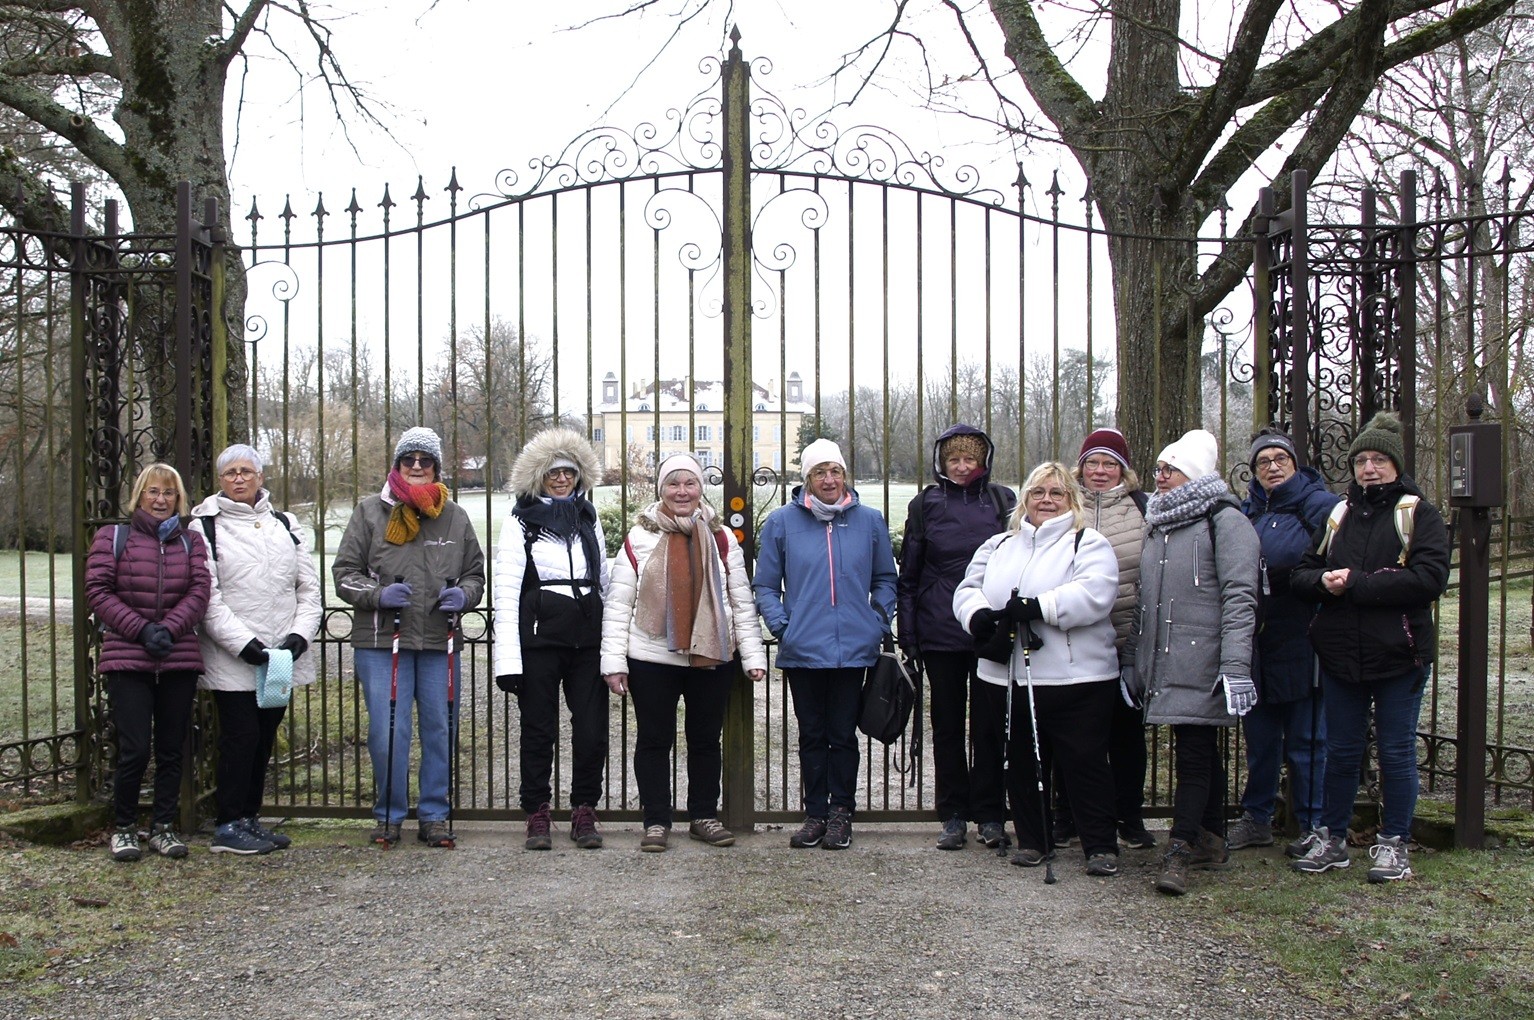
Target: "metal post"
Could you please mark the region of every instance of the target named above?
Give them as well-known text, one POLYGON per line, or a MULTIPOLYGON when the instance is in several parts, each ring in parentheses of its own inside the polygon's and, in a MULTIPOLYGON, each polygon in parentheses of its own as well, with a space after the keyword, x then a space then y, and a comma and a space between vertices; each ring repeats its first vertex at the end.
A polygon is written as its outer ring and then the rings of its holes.
POLYGON ((1480 422, 1484 401, 1473 392, 1465 405, 1471 424, 1453 428, 1450 435, 1450 502, 1460 513, 1459 663, 1457 680, 1455 796, 1455 846, 1479 850, 1484 846, 1490 609, 1489 605, 1491 508, 1502 503, 1500 475, 1502 457, 1500 425, 1480 422))
MULTIPOLYGON (((96 515, 96 508, 87 502, 87 394, 91 389, 87 375, 87 307, 88 297, 86 218, 86 188, 81 182, 71 185, 71 344, 70 349, 71 491, 73 547, 77 552, 88 548, 91 537, 86 519, 96 515)), ((90 798, 92 780, 99 770, 100 733, 92 732, 92 667, 89 610, 84 597, 73 598, 74 728, 77 732, 76 799, 83 802, 90 798)), ((72 556, 73 592, 85 592, 85 555, 72 556)))
POLYGON ((1291 176, 1291 254, 1289 267, 1291 298, 1290 334, 1292 342, 1290 373, 1290 406, 1295 440, 1307 449, 1310 464, 1321 464, 1321 439, 1319 428, 1313 431, 1310 419, 1308 365, 1312 348, 1308 263, 1308 218, 1306 204, 1309 174, 1297 169, 1291 176))
POLYGON ((174 369, 176 380, 174 439, 172 446, 174 463, 189 488, 196 483, 193 459, 193 395, 196 379, 193 357, 194 303, 192 297, 194 263, 191 188, 189 181, 180 181, 176 187, 175 286, 176 293, 174 318, 176 363, 174 369))
POLYGON ((1399 202, 1400 206, 1401 234, 1397 250, 1400 276, 1396 288, 1396 345, 1393 353, 1398 363, 1399 401, 1398 413, 1403 424, 1403 439, 1406 473, 1415 478, 1416 428, 1417 322, 1416 302, 1418 269, 1417 234, 1417 176, 1415 171, 1407 170, 1402 173, 1399 202))
POLYGON ((1272 233, 1275 229, 1275 197, 1271 186, 1259 190, 1257 217, 1253 224, 1254 347, 1253 400, 1252 427, 1254 431, 1274 421, 1273 410, 1276 392, 1272 377, 1273 353, 1272 315, 1273 285, 1270 276, 1274 260, 1272 233))
MULTIPOLYGON (((724 356, 723 381, 725 391, 723 496, 725 520, 739 541, 747 564, 754 562, 752 433, 753 411, 750 216, 750 71, 739 47, 740 31, 735 26, 730 35, 732 46, 722 66, 723 187, 722 248, 724 356)), ((732 681, 732 695, 724 722, 723 823, 730 828, 750 828, 755 814, 753 699, 752 684, 738 668, 732 681)))

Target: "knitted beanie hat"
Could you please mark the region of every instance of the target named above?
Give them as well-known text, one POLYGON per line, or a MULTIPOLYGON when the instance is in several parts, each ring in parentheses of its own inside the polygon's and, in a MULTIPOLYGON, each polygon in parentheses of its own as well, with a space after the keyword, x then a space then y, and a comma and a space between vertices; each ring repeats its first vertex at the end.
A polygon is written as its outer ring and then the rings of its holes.
POLYGON ((1354 439, 1348 450, 1348 457, 1350 462, 1362 451, 1377 451, 1390 457, 1399 475, 1405 473, 1403 434, 1403 426, 1396 414, 1388 412, 1380 412, 1373 417, 1364 429, 1354 439))
POLYGON ((977 434, 960 434, 946 439, 941 443, 939 451, 939 466, 946 466, 948 459, 955 455, 962 454, 970 456, 984 469, 988 444, 977 434))
POLYGON ((1125 471, 1131 468, 1127 443, 1121 432, 1112 428, 1102 428, 1094 431, 1083 441, 1078 458, 1077 467, 1083 465, 1086 459, 1093 454, 1104 454, 1116 460, 1125 471))
POLYGON ((1269 426, 1258 431, 1254 437, 1249 453, 1249 466, 1255 470, 1257 457, 1262 450, 1270 448, 1279 448, 1289 455, 1291 459, 1298 461, 1295 445, 1291 437, 1280 429, 1269 426))
POLYGON ((1215 473, 1217 469, 1218 445, 1216 438, 1208 431, 1194 428, 1161 451, 1158 461, 1171 465, 1191 480, 1215 473))
POLYGON ((819 438, 804 447, 800 457, 801 474, 806 477, 813 468, 824 463, 834 463, 846 471, 846 463, 838 445, 830 439, 819 438))
POLYGON ((416 452, 424 452, 431 456, 440 467, 442 463, 442 443, 440 437, 431 429, 421 426, 409 428, 400 438, 394 451, 394 462, 396 466, 405 453, 416 452))
POLYGON ((703 469, 697 460, 688 453, 678 453, 670 455, 662 461, 657 471, 655 478, 657 486, 663 484, 669 475, 676 471, 686 471, 695 475, 701 484, 703 480, 703 469))

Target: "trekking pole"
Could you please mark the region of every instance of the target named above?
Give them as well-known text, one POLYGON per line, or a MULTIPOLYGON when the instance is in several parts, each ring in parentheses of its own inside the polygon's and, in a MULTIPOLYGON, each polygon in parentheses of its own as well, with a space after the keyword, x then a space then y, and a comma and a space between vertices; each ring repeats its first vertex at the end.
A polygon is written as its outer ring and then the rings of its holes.
MULTIPOLYGON (((1009 788, 1010 746, 1012 731, 1012 701, 1014 689, 1016 685, 1016 658, 1015 654, 1008 657, 1008 676, 1005 712, 1003 758, 1003 795, 1009 788)), ((1003 833, 995 851, 998 857, 1006 858, 1009 842, 1003 825, 1003 833)), ((1017 596, 1017 589, 1013 589, 1013 596, 1017 596)), ((1014 636, 1014 647, 1017 640, 1014 636)))
POLYGON ((1310 758, 1308 763, 1309 787, 1307 791, 1309 815, 1308 824, 1304 832, 1314 831, 1319 825, 1316 806, 1318 802, 1316 791, 1316 769, 1317 731, 1319 723, 1320 695, 1320 670, 1318 657, 1313 657, 1313 677, 1311 695, 1311 728, 1309 736, 1310 750, 1310 758))
POLYGON ((1024 624, 1015 640, 1022 648, 1036 771, 1042 829, 1048 848, 1045 854, 1045 884, 1056 884, 1053 865, 1056 854, 1051 837, 1043 776, 1043 770, 1031 668, 1030 646, 1032 642, 1031 626, 1024 624), (1028 633, 1028 640, 1023 640, 1023 632, 1028 633))
MULTIPOLYGON (((447 664, 448 752, 450 756, 448 772, 448 810, 447 821, 449 842, 447 846, 451 849, 455 840, 453 825, 455 799, 457 788, 456 776, 458 761, 457 731, 455 713, 455 688, 456 674, 454 657, 459 613, 450 613, 448 617, 447 664)), ((456 587, 457 578, 450 577, 445 579, 445 587, 456 587)))
MULTIPOLYGON (((377 842, 385 849, 390 849, 393 845, 389 837, 393 825, 392 814, 393 755, 394 751, 400 645, 402 618, 402 607, 396 607, 393 623, 389 716, 385 796, 386 813, 383 837, 377 842)), ((405 579, 402 575, 395 575, 394 584, 403 583, 405 579)))

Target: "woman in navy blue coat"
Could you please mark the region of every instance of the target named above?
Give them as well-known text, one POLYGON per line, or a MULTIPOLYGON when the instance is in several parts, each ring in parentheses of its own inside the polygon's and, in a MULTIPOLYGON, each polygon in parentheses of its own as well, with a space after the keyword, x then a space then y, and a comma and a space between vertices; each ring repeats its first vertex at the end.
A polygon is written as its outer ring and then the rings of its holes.
POLYGON ((1272 824, 1281 764, 1288 763, 1292 813, 1299 820, 1302 836, 1285 847, 1289 857, 1304 856, 1320 823, 1321 785, 1325 772, 1325 730, 1320 682, 1307 632, 1316 608, 1315 600, 1291 592, 1290 575, 1312 544, 1312 537, 1338 501, 1314 468, 1299 465, 1292 438, 1280 430, 1269 426, 1255 435, 1248 460, 1253 474, 1242 510, 1256 528, 1262 552, 1256 660, 1257 705, 1243 718, 1247 780, 1241 800, 1243 817, 1227 831, 1231 850, 1274 844, 1272 824))

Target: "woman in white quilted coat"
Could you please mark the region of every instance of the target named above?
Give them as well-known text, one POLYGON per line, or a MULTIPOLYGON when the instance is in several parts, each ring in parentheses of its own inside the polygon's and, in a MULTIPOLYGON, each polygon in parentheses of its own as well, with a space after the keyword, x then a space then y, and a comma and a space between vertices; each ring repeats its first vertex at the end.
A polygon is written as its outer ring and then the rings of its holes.
POLYGON ((637 724, 634 767, 646 827, 639 848, 647 852, 665 851, 672 823, 671 758, 676 737, 678 700, 684 701, 687 753, 689 836, 714 846, 732 846, 735 837, 717 818, 722 766, 721 735, 738 654, 741 666, 755 682, 766 678, 767 660, 749 577, 739 545, 703 498, 701 465, 690 455, 676 454, 663 461, 657 473, 660 500, 641 511, 614 564, 603 614, 601 668, 610 691, 632 697, 637 724))
POLYGON ((256 701, 257 673, 269 660, 269 649, 282 649, 292 654, 292 682, 295 687, 315 681, 315 657, 305 654, 321 623, 321 592, 307 532, 292 515, 275 510, 264 484, 262 457, 251 446, 236 443, 222 452, 216 462, 220 489, 193 508, 190 528, 203 535, 212 585, 208 607, 198 635, 205 668, 198 687, 212 692, 220 719, 213 851, 256 855, 287 846, 290 838, 261 826, 259 816, 268 763, 286 707, 261 708, 256 701))

